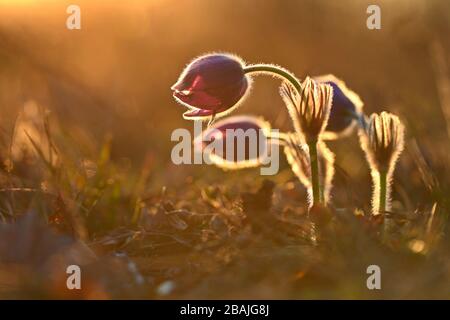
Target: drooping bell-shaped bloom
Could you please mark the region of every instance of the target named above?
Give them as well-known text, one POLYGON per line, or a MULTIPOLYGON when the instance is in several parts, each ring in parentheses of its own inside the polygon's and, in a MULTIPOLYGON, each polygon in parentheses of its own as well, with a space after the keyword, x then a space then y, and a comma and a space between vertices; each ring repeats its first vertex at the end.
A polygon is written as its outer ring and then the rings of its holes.
POLYGON ((181 74, 177 82, 171 88, 173 91, 173 95, 177 101, 189 108, 190 110, 184 113, 184 118, 193 120, 196 119, 205 119, 223 115, 229 112, 238 106, 243 100, 249 90, 251 79, 244 73, 244 62, 238 57, 227 54, 209 54, 197 58, 190 63, 181 74))
POLYGON ((202 152, 206 154, 210 162, 224 169, 240 169, 260 166, 268 155, 269 149, 270 124, 260 118, 252 116, 232 116, 216 122, 194 139, 194 145, 197 151, 202 152))
POLYGON ((324 139, 335 139, 351 131, 351 129, 358 119, 363 116, 362 113, 363 103, 358 95, 347 87, 343 81, 331 74, 320 76, 314 78, 317 82, 329 84, 333 89, 333 98, 328 121, 324 134, 324 139))

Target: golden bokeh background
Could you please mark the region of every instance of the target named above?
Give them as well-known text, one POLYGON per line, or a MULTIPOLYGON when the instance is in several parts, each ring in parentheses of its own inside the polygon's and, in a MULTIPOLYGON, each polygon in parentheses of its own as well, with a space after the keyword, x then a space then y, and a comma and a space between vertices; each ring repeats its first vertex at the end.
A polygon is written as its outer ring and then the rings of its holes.
MULTIPOLYGON (((182 127, 192 129, 192 123, 182 120, 183 107, 174 102, 169 89, 185 65, 193 58, 204 53, 218 51, 235 53, 250 63, 262 62, 280 64, 300 77, 332 73, 345 80, 348 86, 360 94, 368 114, 386 109, 400 115, 407 124, 409 133, 426 146, 433 145, 437 153, 449 146, 436 69, 436 55, 448 62, 449 2, 437 0, 423 1, 393 0, 375 1, 382 9, 382 30, 366 29, 367 8, 373 1, 292 0, 282 1, 270 0, 220 1, 189 0, 75 1, 81 8, 81 30, 69 30, 64 26, 68 15, 65 9, 74 1, 0 1, 0 124, 5 133, 9 133, 18 115, 28 103, 44 107, 76 140, 87 141, 93 145, 100 144, 107 137, 112 137, 112 156, 116 159, 128 159, 137 168, 144 159, 151 158, 163 183, 177 183, 168 179, 173 172, 188 172, 199 168, 177 168, 170 163, 171 135, 172 129, 182 127)), ((286 111, 278 94, 279 82, 260 76, 255 83, 252 95, 237 112, 260 114, 270 120, 275 128, 292 129, 286 111)), ((365 161, 357 146, 357 138, 353 137, 335 143, 340 165, 352 176, 367 180, 368 174, 365 161)), ((220 175, 219 169, 209 169, 220 175)))

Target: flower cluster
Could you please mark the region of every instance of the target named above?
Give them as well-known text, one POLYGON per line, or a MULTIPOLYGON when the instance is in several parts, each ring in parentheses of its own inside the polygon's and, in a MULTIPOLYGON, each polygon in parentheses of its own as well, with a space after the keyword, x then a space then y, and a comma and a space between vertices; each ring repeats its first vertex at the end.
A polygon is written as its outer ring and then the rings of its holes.
MULTIPOLYGON (((227 128, 240 129, 254 128, 264 130, 271 143, 275 143, 283 147, 288 161, 294 173, 309 191, 309 205, 325 205, 329 202, 334 170, 335 155, 326 146, 326 140, 336 139, 349 134, 356 124, 359 128, 361 145, 366 154, 374 179, 374 214, 386 211, 389 207, 389 187, 396 162, 403 148, 404 128, 400 120, 394 115, 384 112, 379 115, 372 115, 368 120, 363 111, 363 103, 357 94, 349 89, 343 81, 332 75, 327 75, 316 77, 306 77, 301 81, 285 68, 269 64, 260 64, 248 65, 238 56, 227 54, 209 54, 197 58, 187 65, 176 83, 172 88, 175 99, 190 110, 184 113, 184 119, 194 119, 209 120, 210 126, 204 134, 225 141, 227 128), (282 80, 279 93, 286 105, 294 127, 294 132, 285 132, 274 136, 269 134, 270 125, 264 120, 251 116, 229 117, 215 123, 215 119, 225 116, 240 106, 247 96, 252 86, 252 76, 269 74, 282 80)), ((236 157, 231 160, 224 160, 225 148, 220 152, 211 153, 211 161, 222 168, 237 169, 261 165, 261 158, 258 152, 247 152, 240 158, 236 157)), ((197 143, 202 149, 206 146, 197 143)))

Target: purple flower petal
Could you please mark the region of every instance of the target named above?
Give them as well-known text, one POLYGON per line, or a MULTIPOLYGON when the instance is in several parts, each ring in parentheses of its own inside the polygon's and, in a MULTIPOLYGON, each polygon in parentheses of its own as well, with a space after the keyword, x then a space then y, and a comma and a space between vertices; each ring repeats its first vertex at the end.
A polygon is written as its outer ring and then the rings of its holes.
POLYGON ((201 136, 196 137, 194 144, 197 150, 204 152, 212 151, 208 155, 212 162, 220 167, 228 169, 236 169, 252 167, 256 167, 260 165, 262 160, 266 155, 268 144, 268 139, 267 137, 270 127, 268 123, 261 119, 253 116, 233 116, 217 122, 212 126, 203 132, 201 136), (214 150, 207 149, 209 145, 218 140, 222 143, 222 149, 214 150), (226 153, 231 151, 233 152, 231 160, 226 153), (239 151, 238 148, 245 148, 239 151), (250 140, 250 137, 255 138, 250 140), (259 140, 264 138, 264 141, 259 140))
POLYGON ((325 129, 327 137, 336 137, 345 132, 352 127, 358 114, 362 111, 363 103, 357 94, 348 88, 347 87, 344 82, 333 75, 327 75, 323 76, 315 77, 317 81, 331 85, 333 88, 333 98, 328 123, 325 129))
MULTIPOLYGON (((234 108, 242 100, 249 88, 249 81, 244 72, 244 63, 238 58, 230 55, 222 54, 214 54, 200 57, 191 62, 183 72, 175 85, 172 85, 173 95, 177 101, 186 106, 193 109, 207 110, 211 112, 199 113, 197 117, 205 116, 218 115, 234 108)), ((188 111, 186 118, 191 118, 188 111)))

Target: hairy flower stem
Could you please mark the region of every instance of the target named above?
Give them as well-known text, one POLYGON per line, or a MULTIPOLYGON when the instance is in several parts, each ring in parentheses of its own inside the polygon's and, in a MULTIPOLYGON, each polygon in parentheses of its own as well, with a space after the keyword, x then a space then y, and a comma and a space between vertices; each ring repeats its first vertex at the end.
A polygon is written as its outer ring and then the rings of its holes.
POLYGON ((257 64, 255 65, 251 65, 244 68, 244 72, 248 74, 251 73, 268 73, 281 78, 284 80, 286 80, 292 84, 299 94, 300 94, 301 90, 301 85, 298 79, 291 73, 283 68, 268 64, 257 64))
POLYGON ((387 171, 379 171, 379 199, 378 214, 384 214, 384 236, 386 236, 391 229, 392 225, 391 219, 386 218, 386 212, 390 209, 390 205, 389 201, 390 197, 389 178, 389 175, 387 171))
POLYGON ((317 141, 314 141, 316 140, 308 142, 308 143, 310 159, 311 175, 311 180, 313 200, 312 204, 318 204, 322 202, 323 196, 320 186, 319 177, 319 165, 317 149, 317 141))
POLYGON ((379 202, 378 213, 382 213, 386 212, 387 208, 386 209, 387 193, 387 174, 384 170, 379 173, 379 188, 380 186, 379 195, 379 202))

